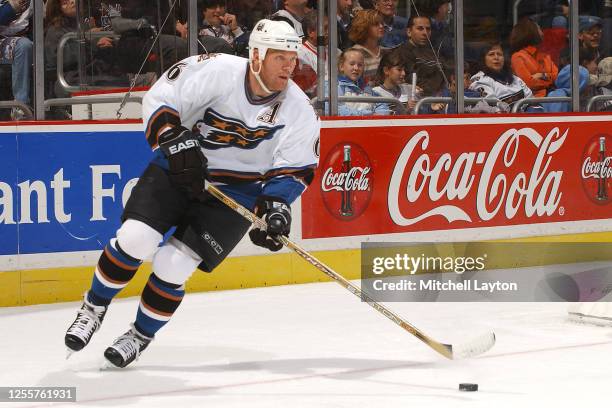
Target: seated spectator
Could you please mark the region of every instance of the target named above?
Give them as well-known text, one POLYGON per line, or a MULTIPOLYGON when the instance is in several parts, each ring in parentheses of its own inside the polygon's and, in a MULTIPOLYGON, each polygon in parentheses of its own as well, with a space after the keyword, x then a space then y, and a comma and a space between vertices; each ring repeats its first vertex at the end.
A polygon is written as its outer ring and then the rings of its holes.
POLYGON ((119 8, 111 16, 111 23, 114 33, 122 35, 117 45, 117 57, 124 73, 137 73, 141 68, 142 64, 146 61, 143 72, 165 71, 177 62, 188 56, 188 45, 186 39, 182 38, 177 31, 176 16, 178 15, 169 9, 172 3, 163 1, 135 0, 124 0, 119 8), (157 27, 158 22, 164 25, 157 27), (156 37, 158 42, 153 43, 156 37), (152 48, 152 53, 148 54, 152 48))
MULTIPOLYGON (((605 95, 609 97, 612 97, 612 57, 608 57, 603 59, 602 59, 598 65, 598 79, 595 85, 595 95, 605 95)), ((596 105, 598 111, 612 111, 612 99, 610 99, 596 105)))
POLYGON ((348 36, 348 32, 353 16, 353 0, 337 0, 337 21, 338 43, 338 47, 342 50, 349 48, 352 45, 350 41, 348 36))
MULTIPOLYGON (((412 97, 412 89, 411 85, 405 83, 406 76, 404 69, 404 65, 399 53, 395 50, 384 55, 381 60, 377 73, 376 82, 378 86, 374 87, 372 91, 381 96, 395 98, 400 102, 404 104, 407 109, 412 112, 416 104, 417 99, 412 97)), ((397 114, 398 110, 391 105, 393 114, 397 114)))
POLYGON ((452 2, 449 0, 422 0, 416 3, 420 15, 425 15, 430 17, 431 21, 431 44, 437 54, 449 60, 454 58, 454 34, 450 22, 452 15, 452 2))
POLYGON ((543 37, 542 42, 539 47, 539 49, 542 53, 549 54, 553 62, 558 67, 560 67, 560 52, 568 47, 568 31, 565 24, 555 18, 553 20, 552 27, 543 29, 543 37))
POLYGON ((272 7, 272 2, 269 0, 230 0, 228 3, 228 11, 236 15, 238 20, 242 23, 243 27, 251 29, 257 21, 266 18, 276 11, 272 7))
POLYGON ((538 24, 527 18, 522 18, 513 28, 510 37, 510 45, 512 54, 511 63, 512 69, 517 76, 521 78, 532 91, 535 97, 542 97, 546 96, 548 88, 552 86, 558 75, 558 69, 549 55, 538 50, 537 46, 542 42, 543 34, 538 24))
MULTIPOLYGON (((522 79, 512 73, 510 66, 507 62, 502 47, 500 43, 494 43, 484 49, 480 61, 480 71, 471 78, 470 90, 478 91, 481 97, 488 98, 486 97, 497 98, 502 102, 497 104, 500 112, 510 112, 513 104, 521 99, 534 97, 532 92, 522 79)), ((531 106, 526 111, 537 111, 542 109, 531 106)))
POLYGON ((386 48, 394 48, 402 44, 407 41, 406 31, 407 25, 407 18, 396 15, 397 0, 375 0, 373 4, 375 10, 379 12, 383 17, 384 31, 384 35, 381 42, 381 45, 386 48))
MULTIPOLYGON (((464 75, 462 83, 464 91, 464 97, 469 98, 480 98, 480 92, 470 89, 471 79, 475 72, 472 72, 471 64, 465 63, 464 66, 464 75)), ((455 76, 454 70, 447 72, 450 83, 450 89, 444 91, 441 96, 453 97, 453 101, 443 111, 450 114, 458 112, 456 104, 454 99, 457 82, 455 76)), ((479 101, 475 104, 470 104, 466 103, 464 109, 465 113, 497 113, 497 107, 493 107, 484 101, 479 101)), ((441 110, 435 111, 431 113, 439 113, 441 110)))
POLYGON ((569 0, 560 0, 557 5, 558 9, 558 14, 553 19, 551 25, 554 27, 568 29, 569 25, 568 23, 569 15, 569 0))
MULTIPOLYGON (((29 29, 29 20, 33 10, 33 3, 28 0, 10 0, 0 5, 0 64, 12 65, 12 92, 15 100, 26 105, 30 105, 30 86, 31 82, 30 78, 32 70, 32 41, 26 36, 29 29)), ((14 106, 11 110, 11 120, 21 120, 25 118, 25 112, 20 108, 14 106)))
POLYGON ((429 17, 423 16, 412 15, 409 20, 408 25, 408 42, 398 48, 405 63, 405 72, 417 73, 417 85, 422 88, 425 96, 435 96, 440 95, 447 85, 444 71, 448 69, 452 69, 452 65, 447 63, 445 59, 435 54, 430 45, 431 23, 429 17))
MULTIPOLYGON (((571 81, 572 83, 571 68, 570 64, 562 68, 555 83, 556 88, 547 94, 548 97, 558 97, 560 96, 567 97, 571 96, 571 81)), ((555 102, 553 103, 546 103, 542 104, 543 108, 546 112, 572 112, 572 106, 570 102, 555 102)), ((579 85, 580 93, 583 93, 587 89, 589 81, 589 74, 587 69, 581 66, 579 68, 579 85)))
MULTIPOLYGON (((364 65, 364 54, 360 49, 350 48, 342 53, 339 58, 338 96, 379 96, 370 87, 366 85, 363 79, 364 65)), ((384 103, 358 102, 341 102, 338 106, 338 114, 343 116, 389 115, 390 111, 388 104, 384 103)))
POLYGON ((599 47, 600 47, 602 36, 602 21, 600 17, 583 15, 579 17, 579 34, 578 36, 581 49, 582 48, 592 49, 596 54, 596 60, 598 61, 601 59, 599 47))
POLYGON ((201 0, 200 4, 203 17, 202 23, 198 35, 201 37, 207 36, 220 38, 227 42, 233 49, 237 41, 240 41, 245 33, 239 25, 235 15, 226 12, 226 0, 201 0))
POLYGON ((587 70, 588 74, 588 83, 585 89, 580 91, 580 104, 581 110, 584 110, 588 104, 588 100, 596 95, 596 88, 595 86, 598 81, 598 67, 597 58, 599 54, 597 51, 591 48, 579 48, 579 64, 587 70))
MULTIPOLYGON (((311 98, 316 96, 317 76, 318 68, 317 64, 318 58, 318 52, 316 44, 317 40, 317 11, 311 11, 303 18, 303 26, 305 35, 302 46, 298 51, 298 62, 294 70, 292 78, 295 83, 311 98)), ((325 16, 324 25, 324 33, 327 34, 328 27, 328 20, 325 16)), ((325 64, 325 80, 327 80, 327 64, 325 64)), ((324 38, 325 45, 327 46, 327 35, 324 38)), ((327 61, 327 53, 322 58, 327 61)))
POLYGON ((291 25, 299 36, 303 38, 304 34, 302 24, 302 20, 308 11, 307 5, 309 0, 283 0, 283 8, 275 13, 271 17, 272 20, 284 21, 291 25))
MULTIPOLYGON (((79 45, 76 40, 67 42, 63 50, 63 69, 65 78, 69 84, 78 84, 80 79, 90 85, 105 86, 125 86, 129 84, 127 76, 120 73, 116 66, 113 66, 115 42, 113 38, 107 37, 91 37, 90 41, 85 44, 87 59, 83 62, 88 78, 79 78, 79 45)), ((77 31, 76 8, 75 0, 48 0, 46 9, 45 26, 45 69, 49 71, 57 70, 57 62, 58 46, 62 37, 68 33, 77 31)), ((56 82, 54 93, 56 97, 67 97, 70 95, 56 82)))
POLYGON ((384 34, 384 25, 382 16, 376 10, 363 10, 358 12, 352 22, 349 32, 349 39, 355 43, 352 47, 362 51, 365 56, 365 61, 364 80, 366 84, 372 86, 375 80, 377 69, 383 54, 386 49, 380 45, 384 34))

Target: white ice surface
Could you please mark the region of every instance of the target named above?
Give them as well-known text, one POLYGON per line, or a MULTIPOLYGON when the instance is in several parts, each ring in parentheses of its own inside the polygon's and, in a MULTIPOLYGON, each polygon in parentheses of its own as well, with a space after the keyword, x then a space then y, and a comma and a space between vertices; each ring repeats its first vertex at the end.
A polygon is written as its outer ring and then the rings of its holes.
POLYGON ((388 303, 389 307, 435 339, 449 343, 460 342, 493 328, 498 342, 491 351, 477 358, 458 361, 446 360, 336 284, 324 283, 231 291, 188 294, 170 324, 165 326, 139 360, 127 369, 100 371, 105 347, 126 330, 135 316, 138 298, 117 300, 112 304, 101 329, 86 349, 65 360, 64 332, 75 316, 77 303, 0 309, 0 386, 76 386, 78 402, 67 404, 19 403, 12 405, 22 408, 36 406, 134 407, 182 408, 187 407, 351 407, 445 408, 450 407, 596 407, 609 405, 612 380, 612 329, 573 324, 566 320, 566 303, 388 303), (479 383, 479 392, 458 392, 458 384, 463 382, 479 383))

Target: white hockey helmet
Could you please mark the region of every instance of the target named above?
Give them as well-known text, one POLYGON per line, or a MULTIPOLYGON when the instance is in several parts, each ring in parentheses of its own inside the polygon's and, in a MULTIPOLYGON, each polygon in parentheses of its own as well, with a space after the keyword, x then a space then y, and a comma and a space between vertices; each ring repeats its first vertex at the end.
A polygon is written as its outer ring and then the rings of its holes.
POLYGON ((287 22, 262 19, 256 23, 254 28, 250 35, 249 42, 249 59, 253 62, 253 53, 255 48, 259 50, 259 57, 262 62, 264 60, 268 49, 272 49, 286 51, 298 51, 302 42, 300 38, 292 27, 287 22))

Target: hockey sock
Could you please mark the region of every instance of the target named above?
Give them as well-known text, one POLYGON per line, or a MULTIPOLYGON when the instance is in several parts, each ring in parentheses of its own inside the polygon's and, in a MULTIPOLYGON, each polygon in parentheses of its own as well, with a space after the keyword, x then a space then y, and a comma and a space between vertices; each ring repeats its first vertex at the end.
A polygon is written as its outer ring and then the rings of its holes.
POLYGON ((128 283, 134 276, 142 261, 131 257, 124 252, 119 246, 118 242, 114 240, 105 247, 96 267, 90 291, 88 293, 88 301, 95 305, 103 306, 107 306, 111 301, 128 283))
POLYGON ((155 333, 163 327, 169 320, 180 304, 185 294, 184 285, 179 285, 166 282, 162 280, 152 273, 143 291, 134 327, 141 333, 148 337, 154 337, 155 333))

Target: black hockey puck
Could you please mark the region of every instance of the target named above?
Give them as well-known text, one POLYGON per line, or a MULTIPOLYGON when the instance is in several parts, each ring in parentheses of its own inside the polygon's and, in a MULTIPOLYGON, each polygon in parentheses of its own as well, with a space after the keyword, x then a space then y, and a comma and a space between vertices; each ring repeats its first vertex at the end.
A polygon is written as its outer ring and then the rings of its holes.
POLYGON ((469 391, 473 392, 474 391, 478 391, 478 384, 472 383, 460 383, 459 386, 459 390, 462 391, 469 391))

